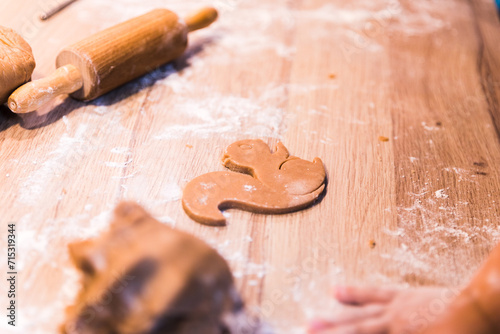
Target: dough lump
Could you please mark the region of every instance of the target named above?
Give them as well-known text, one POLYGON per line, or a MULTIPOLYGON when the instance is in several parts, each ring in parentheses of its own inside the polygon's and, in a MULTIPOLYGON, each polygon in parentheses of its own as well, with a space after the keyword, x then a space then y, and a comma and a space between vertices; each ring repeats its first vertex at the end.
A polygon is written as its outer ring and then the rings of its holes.
POLYGON ((83 274, 82 281, 83 285, 74 305, 68 308, 66 321, 61 330, 64 334, 161 334, 165 333, 178 334, 238 334, 243 332, 231 329, 230 324, 226 320, 243 311, 243 303, 234 285, 233 278, 227 263, 218 253, 204 242, 184 232, 172 228, 152 218, 145 210, 135 203, 126 202, 119 205, 115 211, 115 216, 109 230, 97 238, 71 244, 69 248, 71 259, 83 274))
POLYGON ((35 67, 35 60, 30 46, 23 38, 11 29, 0 26, 0 104, 7 102, 8 96, 17 88, 31 79, 31 76, 35 67))

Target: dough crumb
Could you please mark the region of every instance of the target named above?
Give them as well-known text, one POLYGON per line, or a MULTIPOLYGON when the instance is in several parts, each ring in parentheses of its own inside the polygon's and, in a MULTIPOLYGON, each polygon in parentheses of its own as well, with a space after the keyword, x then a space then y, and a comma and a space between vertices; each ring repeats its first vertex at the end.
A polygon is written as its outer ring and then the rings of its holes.
POLYGON ((381 142, 388 142, 389 140, 389 138, 384 136, 379 136, 378 140, 381 142))

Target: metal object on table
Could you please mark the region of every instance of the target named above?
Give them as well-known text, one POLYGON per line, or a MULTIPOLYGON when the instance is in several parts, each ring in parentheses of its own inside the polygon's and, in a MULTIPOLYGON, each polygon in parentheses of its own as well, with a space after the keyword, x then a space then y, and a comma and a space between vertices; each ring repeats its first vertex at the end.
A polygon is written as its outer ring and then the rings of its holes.
POLYGON ((40 15, 40 20, 44 21, 47 20, 67 7, 73 3, 77 1, 78 0, 68 0, 66 1, 65 1, 59 5, 40 15))

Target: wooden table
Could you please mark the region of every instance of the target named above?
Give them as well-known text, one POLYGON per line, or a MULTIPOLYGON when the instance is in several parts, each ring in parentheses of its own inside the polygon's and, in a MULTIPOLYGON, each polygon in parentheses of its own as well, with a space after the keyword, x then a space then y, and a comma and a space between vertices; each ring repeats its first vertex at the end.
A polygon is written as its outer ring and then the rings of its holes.
MULTIPOLYGON (((38 15, 55 1, 1 1, 0 22, 20 32, 31 44, 38 64, 33 78, 42 78, 54 70, 55 57, 61 48, 104 28, 162 5, 184 15, 202 5, 215 4, 221 10, 221 18, 212 28, 192 34, 189 51, 184 57, 89 104, 63 98, 31 115, 16 117, 3 108, 0 114, 1 259, 6 258, 7 223, 16 223, 18 239, 18 331, 13 330, 2 315, 1 333, 53 333, 63 318, 63 308, 71 303, 78 288, 78 274, 68 261, 67 243, 94 236, 106 229, 114 206, 123 199, 137 200, 162 221, 198 236, 218 249, 229 262, 249 309, 259 313, 280 333, 303 333, 305 320, 312 315, 334 313, 336 306, 326 291, 335 283, 411 285, 458 285, 466 282, 500 237, 500 216, 500 23, 492 0, 388 1, 305 0, 301 1, 242 1, 80 0, 47 22, 38 21, 38 15), (196 175, 224 169, 218 161, 224 149, 235 140, 260 137, 273 146, 280 139, 294 155, 310 160, 321 157, 328 172, 328 192, 319 205, 290 215, 266 216, 231 210, 227 228, 204 227, 190 220, 182 210, 180 199, 183 186, 196 175)), ((0 305, 6 305, 6 280, 1 279, 0 305)))

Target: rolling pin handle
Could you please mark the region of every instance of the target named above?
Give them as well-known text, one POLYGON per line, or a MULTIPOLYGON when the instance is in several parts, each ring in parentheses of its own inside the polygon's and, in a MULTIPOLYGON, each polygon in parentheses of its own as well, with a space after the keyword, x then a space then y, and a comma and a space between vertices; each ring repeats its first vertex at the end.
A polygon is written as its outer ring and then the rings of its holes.
POLYGON ((7 106, 15 113, 27 113, 36 110, 51 100, 60 95, 73 93, 83 86, 83 80, 80 72, 74 65, 67 65, 57 69, 54 73, 47 77, 42 79, 30 82, 20 87, 12 93, 8 100, 7 106))
POLYGON ((207 27, 217 20, 218 14, 217 10, 212 7, 206 7, 191 15, 185 18, 185 21, 188 27, 188 31, 190 32, 201 29, 207 27))

